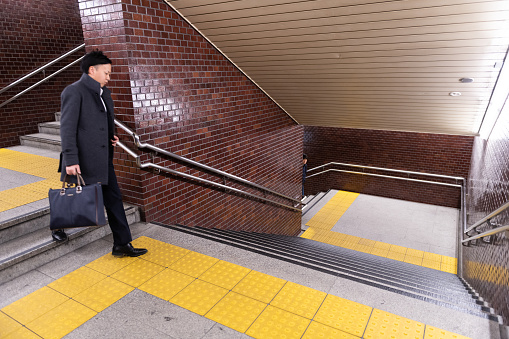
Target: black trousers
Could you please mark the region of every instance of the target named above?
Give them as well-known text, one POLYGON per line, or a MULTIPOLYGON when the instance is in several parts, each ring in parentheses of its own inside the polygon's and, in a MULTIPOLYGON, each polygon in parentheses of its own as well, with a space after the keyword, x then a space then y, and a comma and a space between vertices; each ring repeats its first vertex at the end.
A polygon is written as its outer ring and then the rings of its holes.
POLYGON ((122 200, 122 197, 114 170, 113 163, 110 162, 108 168, 108 185, 102 185, 103 198, 108 218, 108 221, 113 235, 114 245, 125 245, 131 242, 132 238, 129 226, 127 220, 122 200))

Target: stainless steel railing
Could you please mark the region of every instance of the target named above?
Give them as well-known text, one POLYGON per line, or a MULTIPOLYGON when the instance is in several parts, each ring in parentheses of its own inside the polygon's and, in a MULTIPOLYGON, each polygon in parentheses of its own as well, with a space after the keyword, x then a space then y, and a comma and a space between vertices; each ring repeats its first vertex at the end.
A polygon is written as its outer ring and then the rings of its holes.
POLYGON ((115 124, 126 132, 133 137, 135 145, 140 149, 144 148, 149 149, 157 153, 165 155, 194 166, 216 174, 256 188, 277 196, 287 199, 295 203, 301 203, 301 201, 277 192, 239 177, 195 161, 178 155, 155 146, 145 143, 141 143, 139 136, 125 125, 119 121, 115 119, 115 124))
MULTIPOLYGON (((509 231, 509 225, 504 226, 493 224, 491 220, 505 211, 509 208, 509 201, 503 205, 474 224, 464 231, 464 234, 469 237, 462 240, 462 245, 469 245, 470 241, 487 237, 505 231, 509 231), (476 229, 486 223, 493 229, 480 233, 476 229), (477 235, 470 236, 469 232, 474 231, 478 233, 477 235)), ((486 241, 489 243, 490 241, 486 241)))
MULTIPOLYGON (((117 142, 117 145, 123 149, 131 156, 135 159, 137 166, 141 168, 153 168, 157 170, 175 175, 214 186, 243 195, 247 196, 273 204, 289 209, 296 211, 301 211, 301 209, 293 206, 291 206, 253 194, 222 184, 198 177, 164 167, 150 162, 146 163, 141 163, 140 156, 138 155, 127 146, 121 142, 117 142)), ((271 191, 266 189, 264 190, 271 191)), ((295 199, 290 198, 291 200, 295 199)))
MULTIPOLYGON (((0 90, 0 94, 9 89, 25 81, 31 77, 43 71, 55 63, 73 54, 83 48, 84 48, 85 44, 82 44, 68 52, 53 60, 41 67, 28 74, 17 80, 5 87, 0 90)), ((52 78, 78 62, 84 57, 82 56, 76 60, 47 76, 46 76, 41 80, 5 101, 0 104, 0 108, 4 106, 28 92, 35 88, 41 84, 52 78)))

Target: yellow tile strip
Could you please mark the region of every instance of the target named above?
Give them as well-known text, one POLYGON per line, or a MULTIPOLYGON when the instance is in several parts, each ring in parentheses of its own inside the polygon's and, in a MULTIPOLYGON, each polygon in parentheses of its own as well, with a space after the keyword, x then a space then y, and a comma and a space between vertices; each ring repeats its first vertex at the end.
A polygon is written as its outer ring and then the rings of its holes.
POLYGON ((306 223, 306 226, 327 230, 331 230, 353 202, 357 198, 359 194, 345 191, 339 191, 306 223))
POLYGON ((58 160, 46 157, 5 149, 0 149, 0 167, 14 171, 35 176, 40 177, 41 181, 2 191, 0 191, 0 212, 24 205, 36 201, 47 198, 49 188, 61 188, 60 175, 57 171, 58 165, 58 160))
POLYGON ((116 258, 108 254, 78 269, 0 310, 0 338, 61 338, 80 326, 136 288, 180 306, 230 328, 256 338, 383 338, 468 338, 332 295, 239 266, 146 237, 141 237, 132 242, 136 246, 143 246, 149 249, 149 255, 136 258, 116 258))
POLYGON ((371 240, 331 231, 309 227, 301 236, 301 237, 328 244, 388 258, 394 260, 401 261, 442 271, 455 274, 457 273, 457 258, 421 251, 404 247, 371 240))
POLYGON ((345 191, 339 191, 314 215, 306 225, 310 227, 300 236, 308 239, 358 251, 409 263, 455 274, 457 273, 457 259, 455 258, 417 250, 349 235, 331 231, 331 230, 350 206, 359 194, 345 191))

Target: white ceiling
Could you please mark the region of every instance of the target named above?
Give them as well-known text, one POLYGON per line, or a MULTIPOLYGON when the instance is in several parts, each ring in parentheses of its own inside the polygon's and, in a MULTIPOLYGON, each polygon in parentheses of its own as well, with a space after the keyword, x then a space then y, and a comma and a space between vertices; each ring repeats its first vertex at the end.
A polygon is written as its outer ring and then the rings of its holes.
POLYGON ((478 0, 264 0, 168 0, 173 6, 265 91, 300 124, 309 125, 473 135, 478 132, 509 45, 509 0, 488 1, 478 0), (474 78, 473 83, 462 83, 458 80, 465 77, 474 78), (461 96, 450 96, 449 92, 461 92, 461 96))

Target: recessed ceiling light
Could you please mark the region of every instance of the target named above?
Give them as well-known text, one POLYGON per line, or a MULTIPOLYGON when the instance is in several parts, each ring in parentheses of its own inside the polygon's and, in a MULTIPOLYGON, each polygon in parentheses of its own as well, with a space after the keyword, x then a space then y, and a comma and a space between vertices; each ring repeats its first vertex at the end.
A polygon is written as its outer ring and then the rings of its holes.
POLYGON ((452 96, 461 96, 461 92, 450 92, 449 95, 452 96))
POLYGON ((474 79, 472 78, 461 78, 459 81, 463 83, 470 83, 474 82, 474 79))

